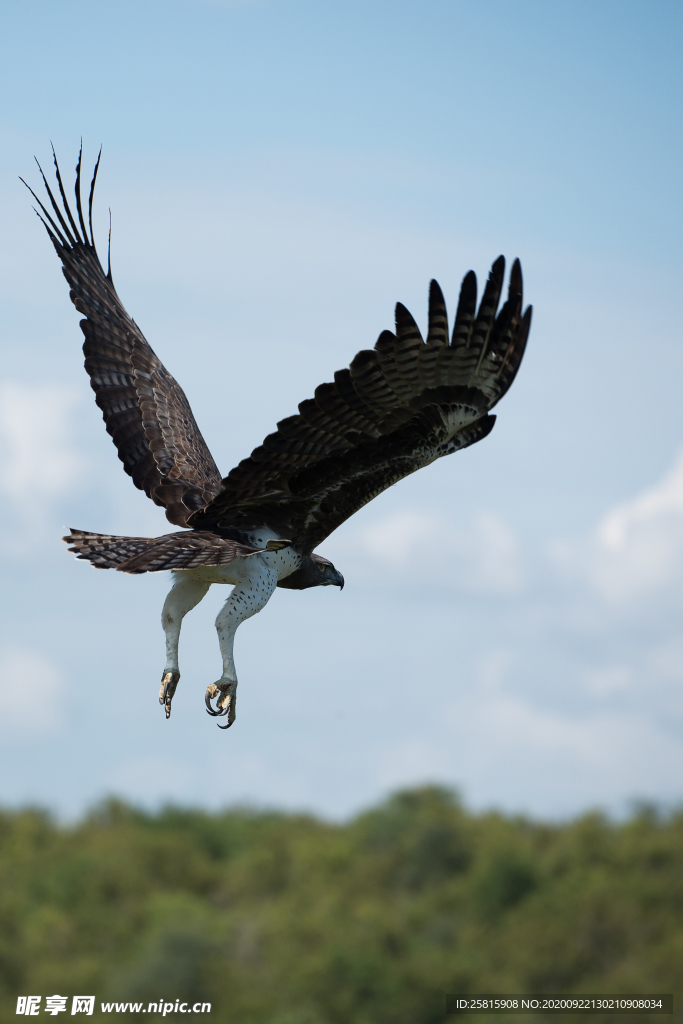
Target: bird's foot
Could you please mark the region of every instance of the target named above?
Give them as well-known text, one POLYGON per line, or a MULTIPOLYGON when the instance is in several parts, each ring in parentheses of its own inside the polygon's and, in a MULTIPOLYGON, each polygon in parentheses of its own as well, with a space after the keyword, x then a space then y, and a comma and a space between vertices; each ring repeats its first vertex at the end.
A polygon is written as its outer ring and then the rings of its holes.
POLYGON ((165 709, 166 719, 169 719, 171 714, 171 705, 180 677, 179 671, 167 670, 162 675, 161 686, 159 694, 159 702, 165 709))
POLYGON ((223 679, 209 685, 206 692, 205 701, 208 713, 215 717, 227 717, 227 724, 218 728, 227 729, 234 723, 236 715, 236 696, 237 680, 223 679), (210 704, 213 698, 217 698, 215 708, 210 704))

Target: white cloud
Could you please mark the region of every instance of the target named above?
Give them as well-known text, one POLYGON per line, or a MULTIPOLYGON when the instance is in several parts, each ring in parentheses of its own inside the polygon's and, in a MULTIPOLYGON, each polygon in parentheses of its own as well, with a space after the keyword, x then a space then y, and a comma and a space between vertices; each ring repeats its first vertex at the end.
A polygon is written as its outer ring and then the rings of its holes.
MULTIPOLYGON (((496 790, 508 806, 526 806, 538 813, 575 813, 580 807, 592 803, 623 811, 627 800, 645 792, 657 793, 660 799, 676 799, 683 762, 683 748, 676 733, 652 711, 652 691, 647 703, 622 700, 626 689, 633 692, 632 672, 622 667, 587 674, 596 687, 588 699, 579 696, 570 708, 564 700, 557 706, 558 692, 547 695, 555 702, 551 708, 540 694, 535 698, 521 689, 517 673, 508 670, 523 665, 524 652, 494 651, 479 661, 477 685, 452 702, 442 718, 451 735, 452 771, 476 805, 485 805, 496 790), (610 699, 610 706, 597 708, 591 697, 610 699)), ((661 709, 660 693, 653 700, 661 709)))
POLYGON ((643 595, 650 594, 683 580, 683 451, 671 469, 658 484, 643 491, 630 501, 620 504, 606 513, 589 539, 582 544, 559 544, 554 551, 558 559, 573 574, 579 573, 600 597, 612 604, 622 603, 643 595))
POLYGON ((466 529, 445 517, 423 510, 403 509, 359 530, 349 538, 347 559, 357 557, 360 550, 364 553, 363 571, 411 584, 424 585, 428 584, 471 592, 503 595, 517 593, 524 587, 526 574, 519 542, 508 524, 497 513, 481 511, 466 529))
POLYGON ((11 731, 17 729, 23 733, 43 733, 56 731, 61 725, 61 717, 58 706, 58 698, 62 689, 62 678, 58 669, 40 654, 20 648, 11 647, 5 649, 0 656, 0 721, 4 730, 11 731))
POLYGON ((516 536, 507 523, 495 512, 481 512, 476 519, 472 530, 470 544, 464 549, 471 553, 471 560, 468 571, 465 575, 470 586, 474 589, 489 593, 514 593, 522 589, 525 581, 525 574, 520 546, 516 536))
POLYGON ((443 530, 443 521, 429 514, 424 515, 412 510, 403 510, 362 529, 358 537, 363 548, 372 557, 396 568, 405 567, 423 546, 426 535, 432 537, 443 530))
POLYGON ((590 713, 585 707, 580 714, 559 713, 533 706, 519 697, 501 696, 472 710, 467 728, 476 734, 485 735, 490 748, 488 770, 504 765, 527 765, 527 770, 548 772, 562 788, 592 789, 595 799, 606 803, 645 791, 668 790, 667 797, 678 790, 677 781, 683 768, 683 750, 677 739, 668 736, 652 722, 635 713, 590 713))
POLYGON ((60 383, 23 384, 6 380, 0 387, 0 437, 3 465, 0 474, 0 486, 7 496, 19 505, 24 516, 44 512, 49 501, 66 493, 83 469, 83 459, 72 446, 69 438, 71 413, 77 402, 76 392, 60 383))
POLYGON ((519 699, 501 697, 485 704, 481 710, 483 720, 490 735, 509 746, 517 746, 541 752, 564 753, 594 767, 608 768, 614 766, 616 758, 621 760, 642 741, 642 732, 637 723, 626 722, 611 715, 577 718, 535 708, 519 699))

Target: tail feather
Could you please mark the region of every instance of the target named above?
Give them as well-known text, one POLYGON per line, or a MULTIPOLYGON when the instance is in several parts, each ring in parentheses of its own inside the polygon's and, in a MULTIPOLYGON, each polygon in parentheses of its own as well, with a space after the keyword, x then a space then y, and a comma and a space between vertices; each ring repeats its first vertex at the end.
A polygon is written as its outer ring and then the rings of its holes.
POLYGON ((118 569, 125 563, 136 556, 143 554, 153 547, 156 538, 129 537, 99 534, 78 530, 72 528, 69 536, 61 538, 69 545, 69 550, 75 554, 77 558, 90 561, 96 568, 107 569, 111 568, 118 569))
POLYGON ((132 574, 179 569, 189 569, 205 566, 227 565, 237 557, 255 553, 260 550, 217 535, 208 531, 181 531, 154 538, 116 536, 96 534, 71 528, 70 536, 62 537, 77 558, 90 561, 94 567, 102 569, 114 569, 132 574))

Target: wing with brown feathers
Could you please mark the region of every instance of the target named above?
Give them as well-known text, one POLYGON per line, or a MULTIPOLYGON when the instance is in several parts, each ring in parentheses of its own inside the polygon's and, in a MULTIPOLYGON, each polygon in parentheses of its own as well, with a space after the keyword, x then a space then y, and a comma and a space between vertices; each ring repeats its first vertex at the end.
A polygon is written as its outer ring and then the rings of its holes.
POLYGON ((198 428, 184 392, 162 364, 120 302, 113 284, 110 264, 106 275, 96 252, 92 229, 92 202, 99 161, 95 168, 89 199, 89 235, 84 219, 80 193, 81 157, 79 153, 75 193, 79 228, 67 201, 55 156, 56 177, 64 209, 58 205, 39 165, 53 212, 53 217, 31 189, 43 215, 39 213, 62 263, 73 303, 86 318, 80 322, 85 338, 83 348, 86 368, 107 428, 113 439, 127 474, 156 504, 165 507, 168 521, 183 527, 192 512, 206 505, 221 489, 221 476, 198 428))
POLYGON ((502 256, 493 264, 478 311, 476 276, 470 271, 463 280, 453 333, 449 340, 446 306, 437 282, 430 285, 429 330, 425 341, 410 313, 399 303, 396 308, 396 333, 382 332, 373 350, 360 351, 347 370, 338 371, 333 382, 317 387, 314 398, 299 404, 299 414, 279 422, 277 431, 224 478, 222 490, 207 507, 194 513, 187 522, 196 528, 238 528, 241 522, 259 519, 285 530, 299 549, 309 551, 371 499, 402 478, 442 456, 475 443, 490 432, 496 418, 487 414, 511 386, 523 356, 531 321, 531 306, 522 315, 522 273, 518 259, 512 266, 507 300, 497 315, 506 262, 502 256))

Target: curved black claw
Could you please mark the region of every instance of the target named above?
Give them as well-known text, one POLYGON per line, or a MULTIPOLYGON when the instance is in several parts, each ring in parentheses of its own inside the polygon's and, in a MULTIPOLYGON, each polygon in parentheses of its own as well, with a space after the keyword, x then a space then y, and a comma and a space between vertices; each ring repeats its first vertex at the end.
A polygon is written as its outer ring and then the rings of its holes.
POLYGON ((218 708, 214 709, 211 705, 211 700, 215 697, 219 698, 222 694, 220 690, 216 695, 210 695, 209 688, 205 695, 205 702, 207 711, 211 716, 220 717, 228 715, 229 711, 229 704, 223 709, 218 708))
POLYGON ((180 676, 180 672, 170 671, 165 671, 161 679, 162 688, 159 695, 159 702, 165 709, 165 714, 167 721, 170 717, 172 700, 175 693, 180 676))
POLYGON ((205 701, 207 712, 213 717, 229 717, 228 723, 224 726, 219 725, 218 727, 224 730, 228 728, 234 723, 235 717, 234 709, 235 707, 235 694, 236 682, 224 689, 220 687, 215 683, 206 688, 205 701), (223 708, 218 705, 214 708, 211 704, 212 699, 220 700, 227 696, 229 698, 223 708))

